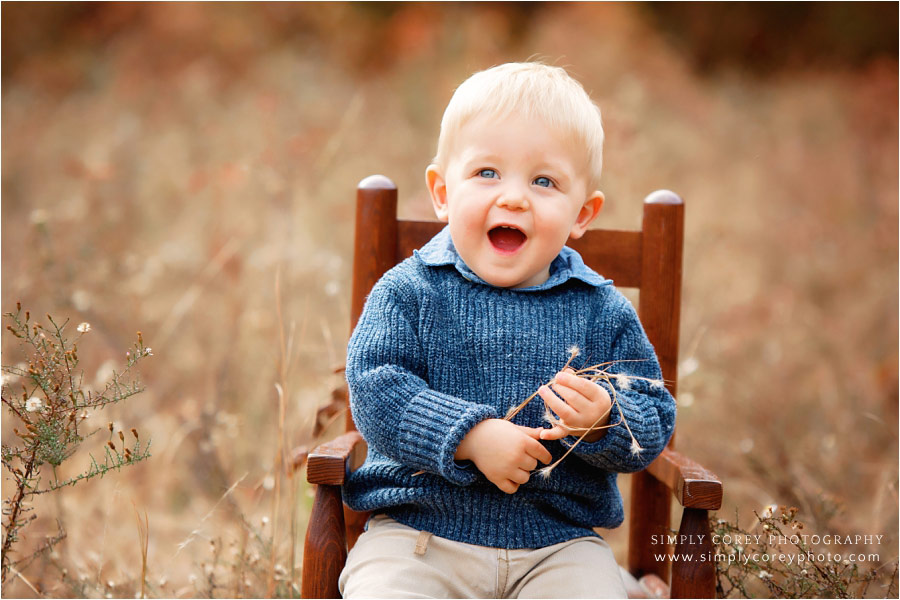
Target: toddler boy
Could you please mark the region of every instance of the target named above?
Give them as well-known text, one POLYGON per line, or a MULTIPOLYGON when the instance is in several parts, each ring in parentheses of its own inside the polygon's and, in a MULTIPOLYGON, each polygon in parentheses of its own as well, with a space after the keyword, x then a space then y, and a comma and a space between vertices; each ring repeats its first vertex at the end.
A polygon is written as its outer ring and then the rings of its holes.
POLYGON ((437 155, 425 174, 437 218, 448 223, 443 231, 375 284, 348 347, 347 374, 355 423, 369 445, 367 460, 345 485, 345 500, 353 509, 374 511, 373 517, 350 554, 339 584, 344 597, 624 597, 625 591, 612 552, 593 527, 618 527, 624 516, 615 474, 643 469, 665 448, 676 420, 674 400, 662 385, 658 361, 630 303, 603 277, 586 267, 578 253, 564 246, 569 237, 580 238, 601 209, 605 197, 596 190, 601 171, 603 133, 599 111, 581 86, 562 69, 535 63, 509 63, 476 74, 458 87, 443 116, 437 155), (560 370, 575 346, 590 364, 612 362, 610 370, 635 376, 615 379, 617 403, 611 403, 611 389, 560 370), (599 425, 547 477, 534 470, 559 459, 586 428, 599 425), (538 389, 541 393, 509 422, 502 416, 538 389), (545 429, 545 405, 560 421, 545 429))

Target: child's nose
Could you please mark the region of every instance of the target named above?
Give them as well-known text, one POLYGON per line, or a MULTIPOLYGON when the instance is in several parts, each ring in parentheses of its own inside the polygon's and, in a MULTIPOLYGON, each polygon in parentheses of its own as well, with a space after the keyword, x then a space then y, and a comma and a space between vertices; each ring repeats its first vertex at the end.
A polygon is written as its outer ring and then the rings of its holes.
POLYGON ((518 186, 509 186, 502 191, 497 200, 497 206, 510 210, 519 211, 528 210, 529 206, 527 197, 527 193, 518 186))

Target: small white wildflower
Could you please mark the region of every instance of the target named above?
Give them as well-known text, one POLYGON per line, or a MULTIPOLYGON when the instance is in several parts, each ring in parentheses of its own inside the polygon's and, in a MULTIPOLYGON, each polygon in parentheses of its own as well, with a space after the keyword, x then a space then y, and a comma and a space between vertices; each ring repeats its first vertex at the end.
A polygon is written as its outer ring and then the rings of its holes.
POLYGON ((767 571, 764 570, 759 573, 759 578, 762 580, 769 580, 773 578, 772 574, 771 574, 767 571))
POLYGON ((735 546, 735 549, 738 554, 742 553, 744 548, 740 545, 736 545, 738 546, 735 546))
POLYGON ((267 475, 262 482, 262 486, 264 490, 269 491, 273 490, 275 486, 275 478, 271 475, 267 475))
POLYGON ((766 506, 763 512, 763 517, 767 518, 773 516, 778 509, 778 504, 771 504, 766 506))
POLYGON ((33 412, 37 411, 41 409, 43 405, 42 400, 38 397, 33 396, 26 401, 25 407, 27 412, 33 412))
POLYGON ((632 379, 628 375, 624 374, 616 374, 615 376, 619 387, 623 390, 627 390, 631 389, 632 379))
POLYGON ((76 328, 78 332, 83 333, 89 332, 91 329, 91 325, 87 322, 82 322, 76 328))
POLYGON ((842 562, 843 565, 848 566, 850 563, 848 559, 844 559, 842 562))
POLYGON ((149 347, 145 347, 147 348, 144 348, 144 355, 149 356, 153 356, 152 351, 153 350, 149 347))
POLYGON ((802 576, 806 576, 808 573, 808 571, 806 569, 802 569, 800 572, 800 573, 802 576))
POLYGON ((639 444, 635 438, 632 438, 631 446, 630 451, 632 455, 638 455, 644 450, 639 444))
POLYGON ((267 516, 263 516, 261 519, 261 522, 262 526, 266 526, 269 522, 269 518, 267 516))

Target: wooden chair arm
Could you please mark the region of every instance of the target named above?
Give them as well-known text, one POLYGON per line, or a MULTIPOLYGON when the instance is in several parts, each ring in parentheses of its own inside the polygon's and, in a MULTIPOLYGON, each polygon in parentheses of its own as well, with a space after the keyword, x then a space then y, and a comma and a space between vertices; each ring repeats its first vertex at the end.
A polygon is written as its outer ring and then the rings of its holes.
POLYGON ((314 484, 342 486, 345 482, 347 475, 363 464, 367 451, 367 445, 358 431, 350 431, 336 438, 317 447, 309 454, 307 464, 307 481, 314 484))
POLYGON ((651 464, 646 471, 672 491, 676 499, 683 507, 688 508, 711 510, 718 510, 722 503, 722 484, 716 475, 699 464, 674 450, 666 448, 651 464))

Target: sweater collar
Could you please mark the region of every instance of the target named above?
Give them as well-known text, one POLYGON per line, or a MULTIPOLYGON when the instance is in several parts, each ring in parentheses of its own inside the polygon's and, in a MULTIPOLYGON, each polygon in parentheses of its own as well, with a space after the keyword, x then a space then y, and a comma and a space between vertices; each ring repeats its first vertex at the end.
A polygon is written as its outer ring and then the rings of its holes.
MULTIPOLYGON (((601 276, 585 265, 579 253, 565 245, 559 254, 552 262, 550 266, 550 275, 546 282, 539 285, 526 288, 516 288, 516 291, 539 291, 549 289, 562 284, 571 279, 577 279, 595 287, 602 287, 613 282, 601 276)), ((454 265, 461 275, 468 280, 487 285, 491 285, 484 281, 467 266, 457 252, 451 238, 448 225, 420 249, 414 250, 414 254, 423 264, 433 267, 448 265, 454 265)))

